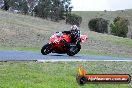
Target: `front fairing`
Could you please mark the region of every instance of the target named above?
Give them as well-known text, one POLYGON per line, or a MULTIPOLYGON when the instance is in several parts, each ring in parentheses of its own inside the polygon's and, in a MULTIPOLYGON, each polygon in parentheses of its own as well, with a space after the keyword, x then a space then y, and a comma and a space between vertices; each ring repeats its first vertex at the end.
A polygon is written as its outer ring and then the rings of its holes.
POLYGON ((50 43, 60 43, 60 42, 62 39, 63 38, 56 36, 55 34, 51 36, 50 39, 50 43))
POLYGON ((55 44, 62 43, 59 41, 64 40, 67 42, 71 42, 71 39, 69 35, 64 34, 61 36, 56 36, 56 34, 55 34, 51 36, 50 39, 50 43, 57 43, 55 44))

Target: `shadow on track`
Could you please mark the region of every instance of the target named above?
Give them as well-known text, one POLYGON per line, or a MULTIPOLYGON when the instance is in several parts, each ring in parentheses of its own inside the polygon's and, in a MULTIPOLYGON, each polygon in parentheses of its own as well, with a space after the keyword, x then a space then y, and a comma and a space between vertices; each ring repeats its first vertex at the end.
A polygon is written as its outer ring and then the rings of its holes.
POLYGON ((49 56, 62 57, 73 58, 77 58, 82 56, 78 54, 73 56, 70 56, 66 54, 61 54, 53 53, 55 54, 51 53, 53 54, 49 54, 45 56, 49 56))

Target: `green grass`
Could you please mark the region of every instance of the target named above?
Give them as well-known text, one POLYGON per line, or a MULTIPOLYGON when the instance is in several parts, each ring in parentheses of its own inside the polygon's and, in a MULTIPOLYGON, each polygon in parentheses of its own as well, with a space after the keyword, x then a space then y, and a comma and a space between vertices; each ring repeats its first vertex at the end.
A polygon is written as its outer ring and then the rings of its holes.
POLYGON ((0 50, 12 50, 25 51, 29 51, 36 52, 40 52, 40 49, 38 48, 30 48, 18 47, 13 47, 15 48, 11 47, 0 47, 0 50))
POLYGON ((118 45, 122 45, 127 46, 132 48, 132 39, 119 37, 111 35, 105 35, 107 34, 98 36, 99 39, 104 41, 109 42, 109 41, 113 43, 114 44, 118 45))
POLYGON ((132 56, 130 55, 123 55, 119 54, 121 55, 115 54, 113 54, 109 52, 100 51, 88 50, 82 50, 78 53, 86 55, 91 55, 104 56, 109 56, 113 57, 126 58, 131 58, 132 56))
POLYGON ((47 62, 43 63, 39 62, 0 62, 0 88, 131 88, 131 85, 129 84, 87 84, 83 86, 78 85, 76 81, 76 75, 78 71, 78 67, 81 65, 86 69, 87 73, 92 74, 113 74, 123 74, 127 73, 128 74, 132 74, 132 66, 131 68, 132 63, 130 62, 53 62, 55 63, 47 62))

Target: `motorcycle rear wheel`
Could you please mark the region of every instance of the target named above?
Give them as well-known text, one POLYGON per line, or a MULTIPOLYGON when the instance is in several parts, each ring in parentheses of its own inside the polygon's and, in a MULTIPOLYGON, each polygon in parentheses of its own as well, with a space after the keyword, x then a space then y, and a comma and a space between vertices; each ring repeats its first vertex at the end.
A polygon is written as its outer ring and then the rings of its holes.
POLYGON ((73 56, 79 52, 81 48, 80 44, 79 46, 74 47, 70 47, 67 53, 67 55, 72 56, 73 56))

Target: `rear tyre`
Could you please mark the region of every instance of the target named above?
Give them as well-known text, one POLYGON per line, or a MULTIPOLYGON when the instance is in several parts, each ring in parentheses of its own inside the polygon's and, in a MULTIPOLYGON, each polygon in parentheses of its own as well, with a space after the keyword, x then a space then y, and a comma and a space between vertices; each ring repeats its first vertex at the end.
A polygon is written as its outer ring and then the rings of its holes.
POLYGON ((77 46, 76 55, 81 49, 81 45, 79 43, 77 46))
POLYGON ((41 53, 44 55, 46 55, 50 53, 51 52, 50 48, 51 48, 50 44, 47 44, 43 46, 41 50, 41 53))
POLYGON ((79 45, 71 47, 70 47, 67 53, 67 55, 72 56, 73 56, 79 52, 81 48, 81 45, 77 46, 79 45))

